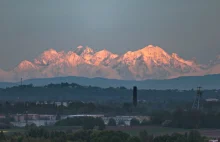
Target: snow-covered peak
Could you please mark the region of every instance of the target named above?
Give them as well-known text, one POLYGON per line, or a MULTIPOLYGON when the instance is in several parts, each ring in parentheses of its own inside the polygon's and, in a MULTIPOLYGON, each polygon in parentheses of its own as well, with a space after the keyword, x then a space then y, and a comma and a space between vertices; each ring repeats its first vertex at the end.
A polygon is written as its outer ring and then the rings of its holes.
POLYGON ((1 69, 0 70, 0 75, 2 75, 6 73, 7 73, 7 72, 1 69))
POLYGON ((76 48, 79 49, 83 48, 83 46, 81 45, 76 48))
MULTIPOLYGON (((157 46, 149 45, 141 49, 134 51, 129 51, 124 54, 120 55, 115 54, 105 49, 94 53, 94 50, 87 46, 86 47, 80 46, 68 52, 63 51, 59 52, 53 49, 46 50, 32 62, 25 60, 20 63, 14 70, 10 71, 12 78, 23 76, 30 78, 45 77, 70 76, 100 77, 104 77, 108 78, 109 76, 114 77, 112 76, 122 79, 135 79, 139 80, 148 79, 166 79, 171 77, 175 77, 194 74, 201 73, 205 74, 205 71, 209 68, 213 68, 207 73, 216 73, 220 72, 220 56, 217 56, 215 60, 213 60, 213 64, 207 67, 197 64, 192 60, 186 60, 182 58, 176 53, 169 54, 159 47, 157 46)), ((0 81, 2 75, 4 77, 5 71, 0 70, 0 81)))
POLYGON ((141 51, 144 55, 159 54, 166 53, 163 49, 157 46, 149 45, 137 51, 141 51))
POLYGON ((97 52, 96 52, 94 56, 100 57, 103 58, 110 56, 115 57, 119 56, 117 54, 113 54, 113 53, 105 49, 97 52))
POLYGON ((91 48, 87 46, 86 47, 80 46, 78 46, 74 51, 77 55, 81 55, 90 54, 94 54, 94 50, 91 48))
POLYGON ((57 54, 57 51, 55 49, 51 48, 43 52, 46 54, 57 54))
POLYGON ((51 48, 51 49, 45 51, 40 55, 46 57, 51 58, 58 55, 59 54, 56 50, 51 48))
POLYGON ((187 65, 192 66, 194 63, 195 65, 195 62, 190 60, 184 60, 183 58, 179 57, 180 56, 176 53, 172 53, 171 57, 172 55, 172 59, 173 58, 181 63, 183 63, 187 65))
POLYGON ((121 62, 124 62, 128 64, 135 64, 135 60, 145 60, 143 61, 147 64, 150 64, 153 60, 153 62, 168 64, 170 62, 170 58, 171 58, 169 54, 167 53, 161 48, 157 46, 150 45, 148 46, 147 46, 139 50, 135 51, 129 51, 123 55, 121 60, 123 61, 121 62))
POLYGON ((94 54, 91 59, 91 63, 95 65, 101 65, 99 64, 107 65, 111 62, 110 61, 118 57, 118 55, 116 54, 114 54, 109 51, 105 49, 100 51, 99 51, 94 54))
POLYGON ((23 70, 36 69, 36 66, 31 62, 27 60, 22 61, 19 65, 18 65, 16 69, 23 70))
POLYGON ((49 50, 44 51, 41 55, 34 60, 34 63, 40 65, 48 65, 55 62, 64 56, 65 52, 64 54, 64 51, 58 52, 57 51, 53 49, 49 49, 49 50))
POLYGON ((180 58, 178 54, 176 53, 172 53, 172 55, 170 55, 174 58, 178 58, 176 59, 180 58))
POLYGON ((170 58, 171 58, 169 54, 165 52, 162 48, 161 48, 157 46, 149 45, 139 50, 132 52, 128 52, 126 53, 126 57, 132 59, 133 61, 133 59, 142 57, 145 58, 145 61, 148 62, 147 60, 151 59, 152 60, 156 60, 167 64, 169 62, 170 58))
POLYGON ((220 55, 217 55, 215 59, 210 61, 209 65, 208 68, 209 66, 209 70, 208 74, 219 74, 220 72, 220 55))
POLYGON ((209 61, 209 66, 214 66, 212 65, 220 64, 220 55, 217 55, 215 58, 215 59, 209 61))
POLYGON ((78 55, 74 52, 70 51, 66 54, 66 55, 64 59, 63 58, 63 62, 67 62, 68 64, 73 66, 84 63, 84 60, 78 55))

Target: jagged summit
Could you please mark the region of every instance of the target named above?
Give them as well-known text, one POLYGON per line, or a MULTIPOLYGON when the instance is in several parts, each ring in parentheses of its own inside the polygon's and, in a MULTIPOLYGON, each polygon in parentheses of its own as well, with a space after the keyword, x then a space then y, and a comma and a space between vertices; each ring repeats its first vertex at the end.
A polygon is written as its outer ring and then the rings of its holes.
POLYGON ((95 53, 95 55, 101 57, 105 57, 114 55, 115 56, 119 56, 117 54, 113 54, 113 53, 105 49, 104 49, 102 50, 101 50, 95 53))
POLYGON ((29 69, 36 68, 36 66, 31 62, 27 60, 25 60, 21 62, 17 67, 17 68, 22 70, 25 69, 29 69))
POLYGON ((146 52, 164 52, 164 50, 158 46, 149 45, 145 47, 139 50, 139 51, 146 52))
POLYGON ((76 48, 79 49, 83 48, 83 46, 81 45, 76 48))
POLYGON ((95 51, 91 48, 87 46, 86 47, 80 46, 79 46, 73 51, 78 55, 89 54, 93 54, 94 52, 95 51))
POLYGON ((100 51, 99 51, 95 53, 93 57, 91 59, 91 63, 95 65, 99 65, 101 64, 106 66, 106 65, 110 64, 111 61, 119 56, 120 55, 114 54, 111 52, 105 49, 100 51))
POLYGON ((63 55, 64 57, 64 51, 57 52, 57 51, 53 49, 49 49, 49 50, 44 51, 42 54, 35 59, 34 58, 34 63, 38 65, 48 65, 54 63, 61 58, 62 58, 63 55))
POLYGON ((181 57, 176 53, 168 54, 165 50, 158 46, 149 45, 145 47, 135 51, 129 51, 124 54, 120 55, 115 54, 105 49, 96 52, 91 48, 87 46, 79 46, 73 50, 65 52, 63 51, 57 51, 51 48, 43 52, 36 58, 33 62, 25 60, 21 62, 18 66, 11 71, 7 72, 0 70, 0 80, 6 80, 9 75, 13 79, 18 79, 22 76, 26 77, 26 79, 44 77, 72 76, 95 77, 99 77, 116 79, 133 80, 160 79, 167 79, 181 76, 200 75, 220 73, 220 56, 217 56, 216 59, 212 61, 212 64, 206 66, 206 65, 197 64, 194 60, 186 60, 181 57))

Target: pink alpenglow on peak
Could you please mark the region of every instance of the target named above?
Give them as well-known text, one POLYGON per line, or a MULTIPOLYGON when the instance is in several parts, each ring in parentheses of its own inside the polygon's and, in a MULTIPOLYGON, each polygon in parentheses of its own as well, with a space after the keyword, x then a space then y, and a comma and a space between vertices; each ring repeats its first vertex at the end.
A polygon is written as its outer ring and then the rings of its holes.
POLYGON ((36 67, 32 62, 25 60, 21 62, 17 67, 17 69, 22 70, 36 69, 37 69, 37 65, 36 67))
POLYGON ((95 53, 91 60, 92 64, 97 65, 101 65, 99 64, 106 65, 110 64, 111 60, 112 60, 118 57, 118 55, 116 54, 114 54, 109 51, 105 49, 100 51, 99 51, 95 53))
POLYGON ((65 52, 64 54, 64 51, 58 52, 57 51, 53 49, 48 49, 50 50, 45 51, 38 57, 34 60, 34 63, 40 65, 48 65, 52 63, 54 63, 64 56, 65 52))
POLYGON ((145 47, 136 51, 129 51, 124 54, 120 55, 115 54, 105 49, 100 51, 95 51, 91 48, 87 46, 86 47, 80 46, 70 51, 65 52, 63 51, 58 51, 51 49, 45 51, 35 59, 33 59, 33 62, 25 60, 12 70, 7 72, 0 69, 0 81, 7 81, 11 80, 18 81, 21 77, 25 79, 36 78, 45 78, 50 77, 69 76, 98 77, 115 79, 132 80, 161 79, 167 79, 182 76, 191 76, 211 74, 220 74, 220 56, 217 56, 215 60, 214 59, 210 65, 204 65, 196 63, 192 60, 186 60, 182 58, 176 53, 169 54, 160 47, 151 45, 145 47))
POLYGON ((77 49, 80 49, 84 47, 80 45, 80 46, 77 47, 77 49))
POLYGON ((85 46, 87 47, 79 46, 73 51, 78 55, 91 54, 95 53, 93 52, 95 51, 91 48, 87 46, 85 46))

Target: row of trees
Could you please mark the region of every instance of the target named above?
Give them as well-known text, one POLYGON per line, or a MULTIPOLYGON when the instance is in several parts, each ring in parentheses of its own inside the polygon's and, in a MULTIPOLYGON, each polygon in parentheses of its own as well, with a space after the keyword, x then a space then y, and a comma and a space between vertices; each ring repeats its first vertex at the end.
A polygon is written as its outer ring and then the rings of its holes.
MULTIPOLYGON (((65 99, 72 100, 77 100, 79 99, 85 101, 97 101, 97 98, 99 98, 98 101, 107 101, 105 100, 118 102, 127 101, 125 102, 131 101, 132 97, 132 90, 124 87, 112 88, 114 87, 104 88, 89 86, 84 86, 74 83, 61 83, 59 84, 50 84, 41 87, 37 86, 33 86, 32 84, 28 85, 24 85, 5 89, 0 88, 1 100, 15 100, 19 97, 22 100, 30 101, 39 100, 67 100, 65 99), (62 98, 61 96, 62 93, 62 98)), ((193 90, 180 91, 176 90, 138 90, 138 99, 143 100, 155 102, 160 102, 173 100, 174 102, 179 101, 191 101, 194 97, 196 92, 193 90)), ((204 97, 208 96, 209 97, 216 97, 215 90, 205 90, 204 97)))
MULTIPOLYGON (((78 101, 68 102, 68 106, 56 106, 55 102, 50 102, 42 103, 44 102, 39 103, 33 102, 11 102, 5 101, 7 102, 0 102, 0 114, 11 114, 24 113, 27 108, 29 113, 48 114, 58 114, 56 113, 63 114, 67 114, 65 115, 74 114, 103 114, 111 116, 118 115, 150 115, 151 111, 152 108, 156 107, 161 108, 160 110, 171 104, 176 104, 172 102, 168 103, 164 102, 159 104, 155 103, 155 104, 150 102, 146 103, 147 102, 139 102, 137 107, 136 108, 131 104, 133 103, 121 103, 108 102, 104 103, 86 102, 78 101)), ((175 106, 171 106, 171 108, 173 107, 175 106)), ((92 96, 94 95, 89 95, 92 96)), ((157 110, 152 110, 155 111, 157 110)))
MULTIPOLYGON (((54 124, 57 126, 83 126, 84 129, 92 129, 96 127, 97 126, 99 130, 101 130, 105 129, 105 124, 102 118, 85 117, 72 117, 74 118, 69 118, 58 121, 54 124)), ((143 126, 150 125, 150 122, 146 120, 143 120, 141 123, 138 119, 134 118, 132 120, 131 118, 130 125, 133 126, 143 126)), ((122 120, 121 119, 118 123, 118 125, 115 120, 116 119, 110 118, 107 125, 109 126, 124 125, 125 125, 125 122, 122 120)))
POLYGON ((149 135, 145 130, 140 132, 138 136, 132 136, 128 134, 121 131, 101 131, 87 130, 83 130, 77 131, 73 133, 71 132, 67 132, 49 131, 42 128, 32 127, 25 134, 19 133, 15 133, 10 135, 6 135, 5 136, 3 132, 0 133, 0 141, 7 142, 40 142, 38 141, 45 142, 209 142, 206 138, 201 136, 199 132, 195 131, 192 131, 188 133, 182 134, 175 133, 171 135, 167 135, 157 136, 149 135))
POLYGON ((103 120, 102 119, 98 117, 99 118, 87 117, 76 117, 72 118, 69 118, 61 120, 55 123, 56 126, 82 126, 84 130, 85 129, 86 130, 93 129, 97 126, 99 130, 101 130, 105 129, 105 125, 103 120))
POLYGON ((163 111, 152 114, 152 119, 150 123, 156 125, 154 124, 159 125, 163 124, 164 121, 168 120, 169 123, 166 123, 166 126, 170 127, 185 128, 189 129, 208 128, 220 128, 220 121, 219 123, 220 117, 220 113, 218 112, 207 112, 195 110, 190 110, 176 109, 176 110, 172 112, 173 113, 167 111, 163 111))
POLYGON ((83 113, 90 114, 94 113, 98 114, 113 115, 145 115, 149 114, 148 112, 149 108, 153 107, 154 104, 148 103, 139 103, 139 104, 135 109, 132 104, 133 103, 111 103, 113 102, 103 103, 87 102, 87 103, 79 101, 69 102, 68 101, 68 106, 58 106, 53 102, 49 102, 45 104, 43 103, 29 102, 14 102, 12 103, 7 101, 5 102, 0 103, 0 114, 11 114, 24 113, 27 108, 29 113, 48 114, 58 114, 56 113, 63 114, 79 114, 83 113))

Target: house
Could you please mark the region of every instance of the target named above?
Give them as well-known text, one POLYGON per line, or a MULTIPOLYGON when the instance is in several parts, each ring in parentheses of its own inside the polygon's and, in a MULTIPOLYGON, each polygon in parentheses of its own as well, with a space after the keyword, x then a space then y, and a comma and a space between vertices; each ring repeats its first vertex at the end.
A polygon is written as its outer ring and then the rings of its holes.
POLYGON ((0 119, 2 119, 6 118, 5 115, 0 114, 0 119))
POLYGON ((53 103, 57 106, 61 106, 62 104, 62 102, 55 102, 53 103))
POLYGON ((20 114, 16 114, 18 115, 14 115, 13 117, 16 122, 21 122, 25 121, 25 116, 20 114))
POLYGON ((68 103, 67 102, 63 102, 63 106, 68 107, 68 103))
POLYGON ((16 114, 18 115, 14 115, 12 116, 16 122, 24 122, 26 119, 26 115, 28 118, 28 120, 38 120, 39 118, 39 114, 16 114))
POLYGON ((56 115, 39 115, 39 120, 56 120, 56 115))
POLYGON ((205 100, 208 102, 218 102, 219 100, 215 98, 209 98, 205 100))
POLYGON ((119 125, 120 122, 124 122, 125 125, 129 126, 130 125, 130 121, 131 121, 133 117, 131 116, 117 116, 115 117, 102 117, 103 120, 106 125, 107 125, 109 121, 111 118, 115 120, 117 125, 119 125))
POLYGON ((94 118, 101 117, 101 118, 105 116, 103 115, 97 115, 83 114, 80 114, 76 115, 69 115, 61 116, 61 119, 71 118, 76 117, 93 117, 94 118))
POLYGON ((209 140, 209 142, 220 142, 217 140, 209 140))
POLYGON ((150 119, 150 117, 148 116, 118 116, 114 117, 102 117, 103 120, 106 125, 107 125, 109 121, 111 118, 115 120, 117 125, 119 125, 120 122, 125 122, 123 123, 127 126, 131 126, 130 125, 131 120, 135 118, 136 119, 140 121, 141 122, 144 120, 149 121, 150 119))
POLYGON ((150 119, 150 116, 135 116, 134 118, 140 121, 141 122, 145 120, 146 121, 150 121, 151 117, 150 119))

